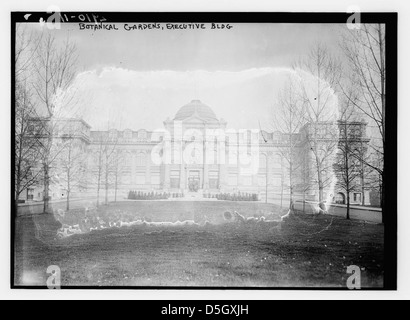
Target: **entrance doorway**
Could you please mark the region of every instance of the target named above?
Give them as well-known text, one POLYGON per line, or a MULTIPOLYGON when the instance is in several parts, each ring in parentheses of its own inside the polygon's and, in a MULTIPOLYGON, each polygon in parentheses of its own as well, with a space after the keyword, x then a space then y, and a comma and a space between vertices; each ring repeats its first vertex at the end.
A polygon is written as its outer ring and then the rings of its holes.
POLYGON ((336 194, 335 199, 335 203, 340 204, 345 204, 345 197, 344 193, 339 192, 339 193, 336 194))
POLYGON ((190 192, 197 192, 200 188, 200 171, 198 170, 191 170, 190 172, 189 170, 188 181, 188 187, 190 192))

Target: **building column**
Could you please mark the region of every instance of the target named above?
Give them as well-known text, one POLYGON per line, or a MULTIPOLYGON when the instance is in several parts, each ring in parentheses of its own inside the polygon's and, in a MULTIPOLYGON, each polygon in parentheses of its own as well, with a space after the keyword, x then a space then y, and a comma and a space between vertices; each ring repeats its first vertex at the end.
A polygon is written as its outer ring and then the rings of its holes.
POLYGON ((185 170, 185 166, 183 162, 182 162, 180 166, 180 189, 184 190, 186 189, 186 185, 185 170))
POLYGON ((136 183, 136 151, 132 151, 131 162, 131 181, 132 185, 135 185, 136 183))
POLYGON ((369 190, 365 190, 364 193, 365 194, 361 196, 363 197, 364 195, 364 197, 365 202, 364 200, 365 203, 363 204, 367 205, 371 205, 370 200, 370 192, 369 190))
MULTIPOLYGON (((252 166, 254 171, 252 174, 252 192, 256 192, 258 191, 259 183, 258 176, 259 178, 259 167, 261 154, 259 153, 257 160, 257 163, 252 163, 252 166)), ((256 160, 254 159, 256 158, 252 157, 252 161, 256 160)))
POLYGON ((171 147, 171 143, 170 139, 165 139, 164 142, 163 154, 164 166, 164 174, 163 189, 167 191, 170 187, 170 166, 172 157, 171 152, 172 152, 171 147))
POLYGON ((145 178, 145 182, 147 186, 151 186, 151 154, 150 150, 147 150, 146 157, 146 165, 145 178))
MULTIPOLYGON (((180 188, 181 190, 185 190, 186 188, 186 183, 185 166, 183 154, 184 150, 184 145, 182 141, 181 140, 180 145, 179 154, 180 160, 179 158, 180 164, 180 188)), ((182 138, 180 139, 182 140, 182 138)))
POLYGON ((273 165, 274 167, 273 159, 274 161, 274 155, 272 151, 270 151, 266 153, 267 160, 266 171, 265 192, 267 188, 267 197, 269 202, 269 194, 272 198, 272 192, 274 188, 272 186, 274 174, 273 165))
POLYGON ((204 152, 203 157, 203 188, 204 190, 208 190, 209 188, 209 170, 207 162, 207 155, 208 145, 208 141, 206 141, 206 137, 205 136, 203 151, 204 152))
POLYGON ((226 164, 220 164, 219 167, 219 187, 220 192, 224 192, 225 189, 227 184, 226 177, 226 164))

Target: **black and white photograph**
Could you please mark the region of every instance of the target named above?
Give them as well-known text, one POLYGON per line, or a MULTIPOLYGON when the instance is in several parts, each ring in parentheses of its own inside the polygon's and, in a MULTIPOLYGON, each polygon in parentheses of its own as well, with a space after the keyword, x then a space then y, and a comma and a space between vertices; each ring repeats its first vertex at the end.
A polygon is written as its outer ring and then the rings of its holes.
POLYGON ((60 12, 55 9, 50 12, 12 12, 11 137, 11 288, 76 289, 275 289, 394 290, 396 286, 397 157, 397 13, 391 13, 204 13, 60 12))

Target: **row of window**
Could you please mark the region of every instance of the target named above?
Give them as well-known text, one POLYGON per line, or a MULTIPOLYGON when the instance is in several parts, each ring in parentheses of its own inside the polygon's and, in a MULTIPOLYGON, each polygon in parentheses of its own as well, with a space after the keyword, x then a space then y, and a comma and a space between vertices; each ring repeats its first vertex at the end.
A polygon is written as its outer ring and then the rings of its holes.
MULTIPOLYGON (((253 186, 253 177, 249 175, 239 177, 237 174, 229 174, 228 177, 228 182, 227 180, 229 186, 237 186, 239 183, 239 178, 242 186, 253 186)), ((219 184, 219 175, 218 171, 210 171, 208 174, 208 181, 210 189, 217 189, 219 184)), ((172 170, 170 173, 170 184, 171 188, 180 188, 180 171, 172 170)), ((139 185, 143 185, 147 183, 146 176, 145 172, 137 172, 136 175, 135 183, 139 185)), ((282 182, 281 176, 274 176, 269 182, 269 186, 281 186, 282 182)), ((152 173, 150 176, 150 184, 160 184, 160 173, 152 173)), ((195 176, 195 172, 190 172, 187 178, 188 180, 191 179, 201 181, 200 173, 197 171, 195 176)), ((266 175, 258 175, 258 186, 262 187, 266 186, 266 175)), ((123 176, 122 183, 131 183, 131 178, 130 174, 123 176)))
MULTIPOLYGON (((282 182, 282 180, 281 176, 275 176, 268 181, 270 186, 272 186, 276 187, 281 186, 282 182)), ((229 174, 228 179, 228 185, 232 186, 236 186, 239 184, 238 175, 234 174, 229 174)), ((251 176, 242 176, 241 179, 242 182, 241 185, 246 186, 252 186, 253 184, 253 177, 251 176)), ((267 182, 267 178, 266 175, 258 175, 258 186, 261 187, 265 187, 267 182)))
MULTIPOLYGON (((141 130, 137 132, 137 138, 143 140, 147 139, 148 135, 148 132, 144 130, 141 130)), ((126 139, 132 139, 133 137, 133 131, 128 129, 125 129, 123 133, 123 138, 126 139)), ((114 129, 113 129, 108 132, 110 140, 111 139, 114 139, 118 137, 118 131, 114 129)))
MULTIPOLYGON (((225 163, 229 166, 233 166, 237 167, 239 163, 240 165, 245 167, 249 166, 252 162, 252 158, 244 158, 239 160, 234 155, 233 157, 229 157, 225 159, 225 163)), ((135 165, 138 167, 142 167, 146 166, 148 161, 151 159, 151 165, 154 164, 149 154, 143 153, 138 153, 135 159, 135 165)), ((123 166, 132 166, 132 155, 127 155, 121 158, 121 162, 123 166)), ((272 160, 272 164, 274 168, 279 168, 281 165, 282 159, 280 155, 274 155, 272 160)), ((259 168, 266 168, 267 164, 266 156, 260 154, 259 159, 259 168)), ((196 161, 189 162, 192 164, 200 164, 204 162, 202 158, 195 157, 196 161)), ((95 155, 93 160, 96 165, 99 161, 98 155, 95 155)), ((217 158, 215 157, 214 161, 210 161, 214 164, 218 164, 217 158)))

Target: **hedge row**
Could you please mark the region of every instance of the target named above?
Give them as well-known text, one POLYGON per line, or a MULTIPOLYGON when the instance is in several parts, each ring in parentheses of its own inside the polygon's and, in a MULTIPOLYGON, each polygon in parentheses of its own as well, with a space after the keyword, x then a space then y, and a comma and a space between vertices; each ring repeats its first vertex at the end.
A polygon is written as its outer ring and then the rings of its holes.
MULTIPOLYGON (((173 198, 183 198, 185 193, 181 193, 153 192, 130 191, 129 190, 128 199, 135 200, 159 200, 173 198)), ((258 195, 249 193, 240 193, 236 194, 224 193, 216 194, 204 193, 203 196, 205 198, 213 198, 218 200, 239 201, 258 201, 258 195)))
POLYGON ((128 199, 135 200, 159 200, 173 198, 179 198, 184 197, 184 193, 168 193, 164 192, 160 193, 156 192, 149 192, 133 191, 129 191, 128 198, 128 199))
POLYGON ((215 198, 218 200, 238 201, 258 201, 258 196, 257 194, 245 193, 232 194, 228 193, 223 193, 214 195, 208 194, 203 197, 208 198, 215 198))
POLYGON ((170 196, 166 193, 148 192, 149 193, 138 191, 130 191, 128 195, 128 199, 137 200, 153 200, 168 199, 169 197, 170 196))

